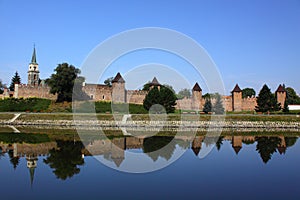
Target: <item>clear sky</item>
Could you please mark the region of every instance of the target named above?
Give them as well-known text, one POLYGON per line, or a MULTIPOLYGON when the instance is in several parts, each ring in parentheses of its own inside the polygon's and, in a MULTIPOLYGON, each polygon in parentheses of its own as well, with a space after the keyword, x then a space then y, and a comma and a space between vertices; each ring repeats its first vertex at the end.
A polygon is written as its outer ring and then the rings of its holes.
MULTIPOLYGON (((265 82, 274 91, 281 82, 296 89, 300 93, 299 75, 300 71, 300 0, 221 0, 217 1, 213 0, 187 0, 183 1, 177 0, 148 0, 121 0, 117 1, 111 0, 79 0, 75 1, 53 0, 46 1, 34 0, 0 0, 0 79, 8 85, 15 71, 19 72, 23 83, 27 83, 27 72, 32 53, 34 42, 36 46, 41 79, 49 77, 58 63, 67 62, 79 68, 92 50, 100 43, 112 36, 128 29, 147 27, 160 27, 176 30, 192 38, 204 47, 216 64, 222 76, 227 94, 232 90, 235 84, 239 82, 240 88, 252 87, 258 92, 265 82)), ((117 70, 124 74, 132 67, 148 62, 167 64, 181 71, 185 64, 181 60, 170 58, 169 54, 147 51, 140 55, 128 55, 127 59, 119 61, 118 66, 107 71, 106 76, 114 76, 117 70)), ((192 82, 201 82, 192 72, 185 77, 192 82)), ((178 81, 174 86, 177 91, 182 88, 178 81)), ((162 82, 169 82, 162 77, 162 82)), ((149 76, 145 82, 153 78, 149 76)), ((160 74, 156 75, 160 81, 160 74)))

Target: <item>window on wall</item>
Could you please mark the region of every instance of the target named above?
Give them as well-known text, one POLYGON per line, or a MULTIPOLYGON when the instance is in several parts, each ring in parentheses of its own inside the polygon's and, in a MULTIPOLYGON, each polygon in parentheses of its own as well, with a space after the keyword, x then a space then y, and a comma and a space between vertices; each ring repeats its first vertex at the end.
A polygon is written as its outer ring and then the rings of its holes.
POLYGON ((105 96, 103 94, 103 99, 105 99, 105 96))
POLYGON ((89 97, 92 99, 95 97, 92 95, 89 97))

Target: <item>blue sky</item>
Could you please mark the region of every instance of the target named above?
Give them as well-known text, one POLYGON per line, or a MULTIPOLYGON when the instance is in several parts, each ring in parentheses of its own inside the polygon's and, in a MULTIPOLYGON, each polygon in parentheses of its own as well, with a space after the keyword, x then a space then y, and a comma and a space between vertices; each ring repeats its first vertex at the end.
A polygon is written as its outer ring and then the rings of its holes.
MULTIPOLYGON (((0 43, 0 78, 5 83, 9 83, 15 71, 19 71, 23 83, 27 83, 27 72, 32 53, 33 44, 36 43, 37 57, 42 79, 50 76, 57 64, 67 62, 79 68, 90 53, 99 43, 112 36, 129 29, 148 27, 160 27, 176 30, 192 38, 203 46, 216 64, 224 82, 227 95, 232 89, 238 82, 241 88, 252 87, 258 92, 265 82, 274 91, 281 82, 296 89, 300 93, 299 75, 300 69, 300 0, 294 0, 262 0, 222 0, 217 1, 211 0, 204 1, 200 0, 174 1, 169 0, 161 1, 117 1, 109 0, 64 1, 53 0, 49 1, 29 0, 0 0, 0 28, 1 32, 0 43)), ((205 91, 203 80, 184 68, 188 67, 186 63, 165 53, 154 51, 146 51, 142 53, 130 54, 126 59, 122 58, 106 72, 105 77, 114 76, 117 71, 126 74, 128 70, 144 63, 160 63, 169 65, 179 72, 186 71, 184 75, 192 84, 198 80, 205 91)), ((186 85, 167 79, 157 72, 158 79, 165 83, 171 82, 177 91, 186 85)), ((152 74, 149 73, 149 77, 136 77, 146 79, 145 82, 152 79, 152 74)))

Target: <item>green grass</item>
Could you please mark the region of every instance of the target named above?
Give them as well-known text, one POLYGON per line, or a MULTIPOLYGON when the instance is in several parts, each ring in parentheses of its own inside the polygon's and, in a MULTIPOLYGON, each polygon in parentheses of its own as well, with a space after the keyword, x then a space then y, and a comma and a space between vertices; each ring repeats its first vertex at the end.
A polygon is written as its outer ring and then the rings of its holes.
MULTIPOLYGON (((295 115, 228 115, 224 117, 226 121, 275 121, 296 122, 300 122, 300 118, 295 115)), ((26 120, 30 121, 39 120, 73 120, 73 113, 24 113, 17 119, 22 120, 26 120)), ((187 114, 170 114, 166 116, 168 121, 199 121, 197 120, 204 121, 209 121, 212 117, 216 118, 220 116, 222 120, 222 116, 205 115, 187 114)), ((119 113, 117 114, 96 114, 97 120, 122 120, 123 114, 119 113)), ((131 119, 135 121, 144 121, 155 120, 159 120, 162 118, 158 118, 152 117, 151 119, 151 115, 145 114, 131 114, 131 119)), ((81 114, 76 114, 76 119, 89 120, 95 120, 95 114, 89 114, 83 113, 81 114)), ((9 114, 9 117, 4 116, 2 113, 1 115, 3 119, 10 119, 14 116, 11 114, 9 114)))
POLYGON ((49 135, 43 134, 36 134, 14 133, 0 133, 0 141, 11 144, 14 143, 30 143, 34 144, 39 143, 49 142, 50 140, 48 136, 49 135))
POLYGON ((14 114, 8 113, 0 113, 0 120, 8 120, 13 118, 14 116, 14 114))
POLYGON ((13 98, 8 98, 0 100, 0 112, 24 112, 28 111, 33 112, 42 112, 47 110, 51 102, 52 101, 48 99, 34 98, 25 98, 27 99, 19 98, 21 99, 13 98))

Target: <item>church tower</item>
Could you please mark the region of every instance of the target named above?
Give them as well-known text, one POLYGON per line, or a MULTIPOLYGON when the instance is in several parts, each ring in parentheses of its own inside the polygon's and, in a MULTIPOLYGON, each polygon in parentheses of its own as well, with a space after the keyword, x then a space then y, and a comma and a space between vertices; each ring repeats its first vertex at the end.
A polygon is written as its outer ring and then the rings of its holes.
POLYGON ((29 65, 28 74, 28 85, 33 86, 37 86, 39 83, 39 74, 38 63, 36 61, 36 53, 35 46, 34 46, 31 62, 29 65))

